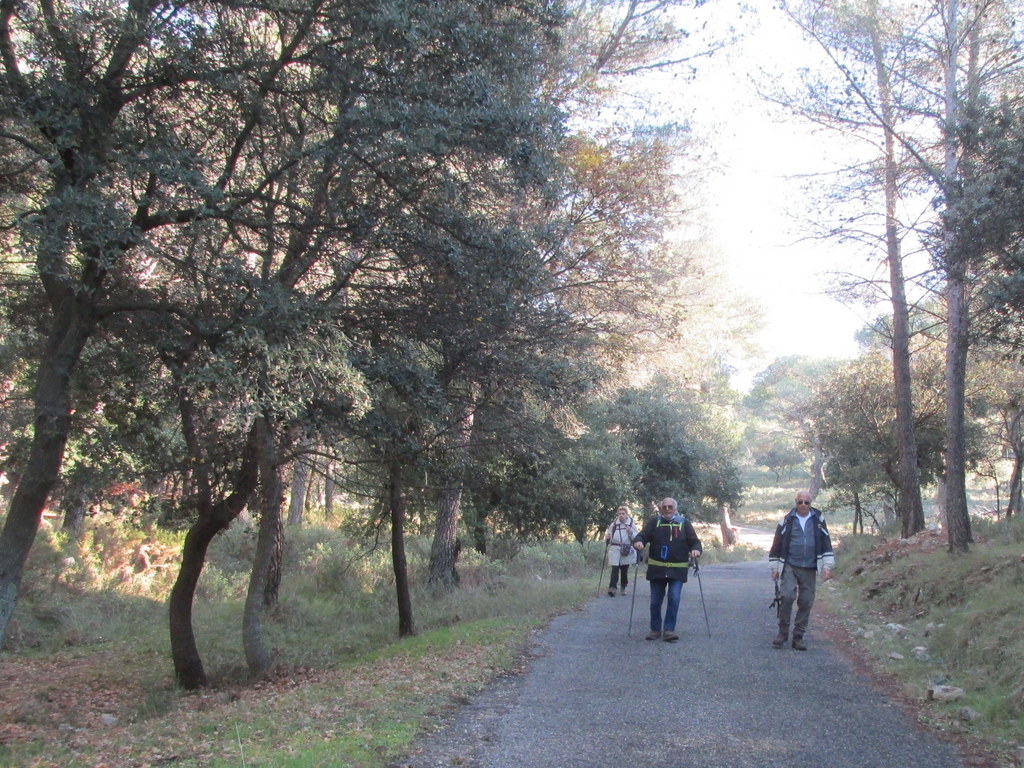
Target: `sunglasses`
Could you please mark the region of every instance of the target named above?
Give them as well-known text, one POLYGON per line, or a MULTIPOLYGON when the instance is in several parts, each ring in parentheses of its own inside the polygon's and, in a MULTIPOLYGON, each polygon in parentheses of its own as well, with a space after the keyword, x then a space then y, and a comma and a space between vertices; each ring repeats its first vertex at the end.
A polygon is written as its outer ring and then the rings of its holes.
POLYGON ((797 501, 796 503, 798 506, 803 505, 808 505, 808 506, 812 503, 809 501, 804 501, 800 500, 802 501, 797 501))

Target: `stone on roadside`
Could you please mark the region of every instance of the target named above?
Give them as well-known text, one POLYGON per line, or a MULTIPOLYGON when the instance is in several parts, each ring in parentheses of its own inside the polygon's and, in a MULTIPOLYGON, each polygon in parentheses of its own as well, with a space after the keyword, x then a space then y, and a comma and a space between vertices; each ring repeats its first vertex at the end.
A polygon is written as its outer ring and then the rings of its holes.
POLYGON ((959 712, 959 718, 966 722, 972 722, 977 720, 981 717, 981 713, 970 707, 962 707, 959 712))
POLYGON ((943 702, 952 702, 961 699, 965 694, 964 689, 955 686, 943 685, 931 685, 928 690, 928 699, 943 702))

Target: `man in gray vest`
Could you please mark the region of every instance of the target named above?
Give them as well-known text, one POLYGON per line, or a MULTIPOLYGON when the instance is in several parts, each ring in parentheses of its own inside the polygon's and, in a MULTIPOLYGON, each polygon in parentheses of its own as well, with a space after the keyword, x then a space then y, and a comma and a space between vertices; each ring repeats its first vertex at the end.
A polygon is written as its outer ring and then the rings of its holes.
POLYGON ((821 569, 823 581, 831 578, 834 561, 832 546, 826 524, 819 510, 812 507, 810 491, 799 491, 796 496, 796 505, 778 524, 769 553, 769 561, 772 579, 779 582, 780 609, 778 634, 772 642, 773 647, 782 648, 790 638, 790 625, 793 603, 798 605, 792 629, 792 647, 797 650, 807 651, 804 639, 815 597, 817 570, 821 569))

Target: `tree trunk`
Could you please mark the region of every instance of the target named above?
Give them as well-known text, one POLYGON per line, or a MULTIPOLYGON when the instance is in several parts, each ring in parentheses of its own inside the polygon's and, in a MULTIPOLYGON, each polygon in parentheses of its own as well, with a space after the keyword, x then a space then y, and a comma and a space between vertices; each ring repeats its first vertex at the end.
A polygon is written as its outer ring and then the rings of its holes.
POLYGON ((811 476, 808 490, 811 495, 812 499, 816 498, 825 484, 824 473, 824 467, 826 462, 826 458, 818 440, 812 436, 812 443, 813 457, 811 469, 811 476))
POLYGON ((431 552, 428 581, 432 585, 449 591, 455 587, 457 581, 456 566, 456 552, 457 530, 462 491, 461 486, 446 485, 441 492, 438 504, 438 513, 431 552))
POLYGON ((397 602, 399 618, 399 637, 415 636, 415 631, 404 536, 404 520, 405 516, 401 482, 401 468, 397 460, 393 460, 390 467, 389 488, 389 502, 392 532, 391 537, 393 570, 395 577, 397 602))
POLYGON ((895 149, 896 139, 892 127, 895 123, 893 98, 877 28, 873 27, 871 35, 877 82, 881 104, 884 141, 884 183, 886 262, 888 267, 893 324, 892 353, 899 465, 897 469, 897 514, 900 520, 904 539, 924 529, 923 505, 921 497, 913 400, 910 343, 910 325, 897 216, 898 188, 898 163, 895 149))
POLYGON ((464 477, 474 422, 474 413, 472 397, 467 397, 455 424, 455 430, 451 442, 451 459, 447 467, 439 499, 428 572, 428 584, 449 591, 454 588, 457 580, 456 567, 456 546, 457 528, 460 512, 464 477))
MULTIPOLYGON (((256 679, 265 678, 271 669, 273 661, 272 655, 266 645, 262 619, 266 607, 277 601, 267 602, 268 593, 277 594, 274 577, 276 554, 280 551, 283 534, 281 514, 283 484, 276 458, 277 454, 271 429, 265 417, 260 417, 257 422, 260 487, 259 495, 260 519, 256 549, 246 597, 243 621, 243 645, 250 675, 256 679)), ((278 585, 280 578, 279 566, 276 570, 278 585)))
POLYGON ((87 509, 91 501, 87 493, 78 493, 69 503, 65 512, 62 524, 62 530, 66 532, 72 540, 79 541, 83 533, 87 509))
POLYGON ((721 505, 719 509, 720 523, 720 530, 723 546, 730 550, 733 548, 736 542, 736 530, 731 523, 730 513, 728 505, 721 505))
MULTIPOLYGON (((487 554, 488 538, 487 515, 487 510, 478 508, 481 505, 476 505, 475 515, 472 524, 472 532, 473 546, 474 550, 481 554, 487 554)), ((496 507, 499 502, 495 494, 492 498, 490 507, 496 507)))
POLYGON ((306 459, 301 456, 294 460, 293 473, 287 520, 288 525, 301 525, 309 485, 310 467, 306 459))
MULTIPOLYGON (((965 408, 969 318, 968 297, 968 272, 964 250, 969 244, 957 244, 951 234, 947 232, 945 258, 947 329, 945 369, 946 404, 945 469, 945 511, 949 552, 966 552, 971 538, 970 522, 966 496, 966 445, 965 408)), ((946 16, 947 56, 944 75, 945 95, 945 147, 944 184, 949 191, 961 176, 959 153, 961 142, 955 129, 959 123, 960 105, 958 90, 959 59, 961 48, 958 0, 947 0, 945 7, 946 16)), ((967 98, 971 99, 975 86, 976 72, 968 72, 967 79, 967 98)))
POLYGON ((192 691, 208 684, 205 672, 196 644, 192 621, 192 609, 197 584, 204 566, 208 547, 215 535, 226 529, 242 510, 258 484, 258 467, 256 456, 255 436, 252 431, 243 451, 242 461, 233 491, 228 497, 212 505, 202 500, 197 519, 188 532, 183 546, 181 566, 169 599, 169 620, 171 651, 177 686, 192 691))
POLYGON ((323 497, 325 519, 329 521, 333 518, 334 510, 334 505, 335 485, 333 475, 333 467, 330 461, 325 461, 324 468, 324 499, 323 497))
POLYGON ((966 443, 965 412, 968 314, 965 284, 957 271, 947 269, 947 308, 948 318, 945 385, 946 389, 945 495, 945 512, 949 552, 966 552, 972 537, 966 494, 966 443))
POLYGON ((6 635, 6 629, 16 606, 25 563, 34 540, 49 496, 58 478, 70 429, 70 378, 78 363, 83 349, 94 328, 91 292, 82 290, 81 295, 90 297, 80 299, 77 292, 69 292, 54 308, 51 330, 37 370, 34 397, 33 435, 29 453, 11 503, 0 538, 0 642, 6 635))
POLYGON ((1008 484, 1008 495, 1006 513, 1006 518, 1010 519, 1016 514, 1020 512, 1022 499, 1022 467, 1024 467, 1024 453, 1015 447, 1013 458, 1013 466, 1010 478, 1008 484))
POLYGON ((9 471, 0 472, 0 503, 0 513, 4 513, 10 507, 20 476, 16 473, 9 471))

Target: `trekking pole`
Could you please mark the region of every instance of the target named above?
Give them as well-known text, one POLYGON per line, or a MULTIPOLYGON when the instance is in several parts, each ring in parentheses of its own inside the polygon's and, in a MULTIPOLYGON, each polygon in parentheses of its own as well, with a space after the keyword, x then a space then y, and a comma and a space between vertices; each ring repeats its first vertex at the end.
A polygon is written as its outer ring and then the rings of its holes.
POLYGON ((636 568, 633 579, 633 586, 629 619, 627 636, 631 636, 631 631, 635 602, 635 597, 637 581, 639 580, 639 566, 641 562, 641 556, 639 552, 637 552, 637 557, 636 568))
POLYGON ((597 593, 599 595, 601 591, 603 583, 603 573, 606 562, 608 558, 607 555, 607 543, 606 543, 602 552, 602 562, 597 593))
POLYGON ((711 638, 710 624, 709 623, 700 574, 699 566, 697 558, 694 558, 692 565, 693 570, 697 577, 705 621, 709 638, 711 638))

